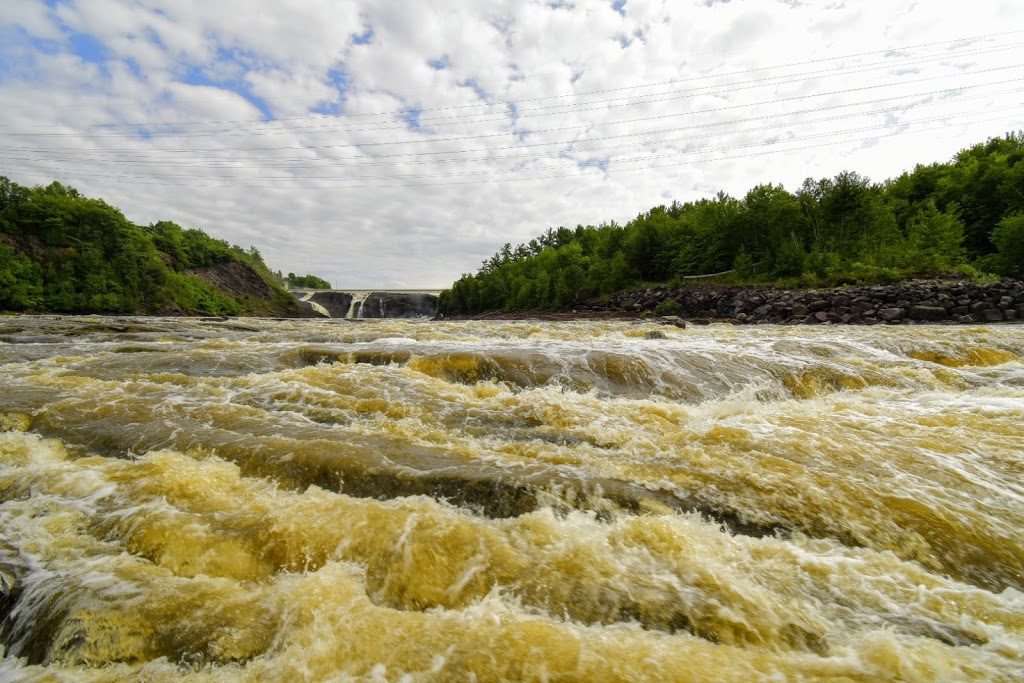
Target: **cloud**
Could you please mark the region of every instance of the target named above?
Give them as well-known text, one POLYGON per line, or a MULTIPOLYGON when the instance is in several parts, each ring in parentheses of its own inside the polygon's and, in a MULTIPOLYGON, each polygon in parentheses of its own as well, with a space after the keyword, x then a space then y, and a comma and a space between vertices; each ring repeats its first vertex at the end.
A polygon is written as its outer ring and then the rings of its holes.
POLYGON ((9 0, 0 21, 0 141, 4 174, 27 185, 58 179, 118 206, 137 223, 171 219, 245 246, 256 245, 271 265, 286 272, 313 272, 345 286, 445 286, 508 242, 526 241, 549 227, 628 220, 656 204, 697 199, 723 190, 740 196, 760 181, 797 187, 803 179, 854 169, 880 181, 918 163, 946 159, 962 147, 1023 125, 1018 43, 1024 42, 1024 7, 1001 1, 913 3, 904 0, 830 4, 752 0, 741 2, 642 0, 371 2, 367 0, 294 2, 73 0, 50 3, 9 0))

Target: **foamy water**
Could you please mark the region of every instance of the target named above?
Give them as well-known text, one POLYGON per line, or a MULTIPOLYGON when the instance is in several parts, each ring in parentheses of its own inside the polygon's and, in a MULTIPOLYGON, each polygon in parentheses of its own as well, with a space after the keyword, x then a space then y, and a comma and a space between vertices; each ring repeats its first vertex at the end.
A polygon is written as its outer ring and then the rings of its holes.
POLYGON ((120 319, 88 318, 7 318, 0 325, 0 680, 173 681, 355 680, 378 681, 1018 681, 1024 672, 1024 327, 661 327, 652 323, 408 322, 120 319))

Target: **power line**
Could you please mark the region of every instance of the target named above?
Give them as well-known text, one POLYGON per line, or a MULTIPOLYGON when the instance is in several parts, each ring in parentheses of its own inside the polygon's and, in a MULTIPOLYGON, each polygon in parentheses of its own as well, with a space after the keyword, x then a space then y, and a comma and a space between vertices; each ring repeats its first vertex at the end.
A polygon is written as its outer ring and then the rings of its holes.
MULTIPOLYGON (((852 75, 948 59, 949 54, 899 63, 882 63, 865 67, 844 67, 737 82, 726 85, 711 85, 685 90, 609 99, 591 102, 554 105, 516 113, 514 117, 507 114, 468 121, 462 120, 468 117, 490 116, 488 113, 444 116, 438 120, 418 121, 421 128, 496 122, 509 123, 519 119, 609 110, 624 107, 633 107, 703 97, 733 94, 737 92, 798 82, 808 77, 831 74, 852 75), (545 113, 533 113, 542 109, 562 109, 545 113)), ((171 124, 138 124, 148 136, 180 138, 206 137, 279 135, 302 131, 312 134, 325 133, 386 131, 410 127, 407 122, 397 121, 383 125, 378 121, 366 127, 346 127, 342 124, 253 130, 232 128, 198 131, 176 131, 160 132, 150 128, 166 127, 171 124)), ((78 132, 43 133, 35 132, 19 132, 5 133, 11 137, 87 137, 91 139, 122 138, 139 138, 140 130, 126 132, 99 134, 85 134, 78 132)), ((1024 43, 1016 43, 1011 45, 971 52, 958 56, 972 56, 1020 48, 1024 43)))
MULTIPOLYGON (((496 178, 430 183, 365 184, 361 185, 325 185, 307 186, 288 184, 286 189, 376 189, 410 187, 428 188, 433 187, 515 181, 520 182, 585 177, 585 169, 581 173, 526 177, 496 178)), ((853 139, 846 138, 838 141, 712 159, 677 162, 652 166, 648 165, 635 168, 615 168, 614 173, 622 173, 651 170, 758 156, 766 154, 796 151, 853 142, 858 142, 945 129, 949 121, 940 126, 853 139)), ((145 176, 120 175, 111 173, 93 173, 88 175, 78 174, 69 177, 88 180, 114 178, 126 184, 146 186, 185 186, 212 189, 218 188, 279 189, 282 185, 258 185, 231 183, 212 184, 202 183, 133 182, 132 178, 145 176)), ((712 154, 718 152, 754 148, 781 144, 780 141, 768 141, 681 153, 675 156, 694 154, 712 154)), ((789 143, 807 139, 845 135, 851 132, 873 129, 869 127, 790 139, 784 142, 789 143)), ((961 122, 961 126, 1006 119, 998 117, 973 121, 961 122)), ((908 125, 903 123, 872 127, 874 129, 908 125)), ((309 180, 314 178, 278 178, 275 180, 309 180)), ((338 178, 342 183, 361 178, 338 178)), ((536 169, 528 172, 542 172, 549 169, 536 169)), ((946 120, 946 117, 936 117, 930 120, 946 120)), ((413 177, 402 177, 396 179, 405 180, 413 177)), ((420 176, 422 177, 452 177, 443 176, 420 176)), ((508 173, 518 171, 502 171, 508 173)))
MULTIPOLYGON (((616 149, 633 149, 650 147, 655 144, 661 145, 734 135, 760 132, 877 115, 948 103, 932 101, 905 105, 856 113, 792 122, 786 122, 752 128, 745 128, 644 142, 601 146, 590 149, 572 149, 570 153, 583 154, 616 149)), ((429 159, 362 163, 338 167, 357 169, 376 167, 443 164, 544 158, 552 152, 530 152, 532 153, 453 159, 429 159)), ((45 160, 56 162, 73 162, 78 164, 99 165, 152 164, 154 160, 144 159, 112 160, 84 160, 66 157, 62 158, 49 157, 45 160)), ((186 162, 160 162, 161 167, 225 169, 239 169, 238 161, 228 162, 219 159, 217 164, 186 162)), ((712 128, 792 115, 785 113, 691 126, 683 130, 712 128)), ((308 161, 300 166, 293 162, 285 163, 261 163, 260 168, 305 169, 310 167, 308 161)), ((932 118, 941 119, 981 112, 948 112, 932 118)), ((12 155, 8 158, 25 161, 40 161, 40 158, 12 155)), ((981 99, 992 95, 979 95, 974 97, 962 98, 958 101, 981 99)), ((1009 94, 1021 92, 1021 88, 1000 94, 1009 94)), ((1005 108, 995 110, 988 108, 981 111, 1001 111, 1005 108)), ((334 161, 321 157, 318 161, 334 161)))
MULTIPOLYGON (((731 105, 698 111, 658 115, 618 121, 601 122, 528 131, 523 131, 524 135, 566 131, 684 117, 730 110, 785 103, 871 90, 947 79, 951 76, 935 76, 894 83, 878 84, 798 96, 731 105)), ((156 150, 161 153, 176 152, 191 153, 206 152, 230 153, 293 150, 331 149, 378 147, 488 139, 501 137, 516 136, 514 132, 497 133, 416 140, 313 145, 294 145, 247 148, 181 148, 156 150)), ((956 88, 947 88, 946 92, 963 89, 1016 82, 1020 80, 1016 78, 982 84, 960 86, 956 88)), ((968 72, 964 74, 976 75, 1020 68, 1020 64, 1011 65, 968 72)))
MULTIPOLYGON (((491 107, 571 97, 579 97, 644 88, 665 86, 711 78, 721 78, 818 63, 946 45, 982 40, 1020 34, 1023 30, 1008 31, 956 38, 941 41, 828 57, 734 71, 715 75, 708 75, 643 84, 556 95, 520 99, 429 108, 414 108, 420 112, 450 111, 476 107, 491 107)), ((158 125, 205 125, 239 123, 252 123, 265 124, 269 122, 264 119, 230 119, 226 120, 167 122, 158 125)), ((398 115, 407 113, 412 109, 408 108, 379 112, 343 115, 347 118, 398 115)), ((336 120, 338 116, 315 115, 274 119, 274 122, 313 120, 336 120)), ((144 126, 153 124, 146 122, 124 122, 120 123, 92 124, 88 127, 144 126)), ((68 105, 67 108, 76 108, 80 105, 68 105)), ((0 124, 6 126, 15 124, 0 124)))
MULTIPOLYGON (((577 145, 602 141, 676 133, 693 129, 714 127, 828 111, 890 103, 906 99, 914 99, 945 95, 987 86, 1019 82, 1020 78, 1010 80, 915 93, 892 97, 775 113, 752 117, 663 129, 642 131, 581 139, 573 139, 539 143, 528 143, 498 147, 377 154, 369 159, 411 158, 415 161, 397 162, 380 162, 399 164, 407 163, 458 162, 467 159, 447 159, 437 160, 423 159, 430 156, 529 149, 557 146, 574 146, 574 151, 592 151, 576 149, 577 145)), ((56 151, 66 154, 115 156, 115 159, 99 159, 96 163, 154 163, 158 160, 161 165, 189 165, 193 162, 167 161, 161 158, 166 153, 195 153, 196 150, 129 150, 64 149, 56 151), (129 154, 136 158, 124 159, 129 154)), ((952 100, 937 100, 916 102, 883 109, 873 109, 866 112, 845 114, 830 118, 835 119, 850 118, 947 103, 952 100)), ((367 160, 367 156, 317 157, 272 157, 275 161, 324 162, 367 160)), ((209 161, 230 166, 243 162, 259 163, 268 157, 238 158, 236 149, 220 148, 212 151, 236 154, 230 159, 213 159, 209 161)), ((1019 89, 958 98, 962 101, 1016 93, 1019 89)), ((15 152, 52 153, 52 148, 21 148, 7 148, 15 152)), ((545 152, 538 152, 528 155, 505 155, 509 157, 541 155, 545 152)), ((78 158, 79 163, 91 163, 86 159, 78 158)), ((489 156, 477 160, 501 158, 489 156)), ((627 145, 605 147, 613 148, 627 145)), ((635 145, 649 144, 654 141, 635 145)))

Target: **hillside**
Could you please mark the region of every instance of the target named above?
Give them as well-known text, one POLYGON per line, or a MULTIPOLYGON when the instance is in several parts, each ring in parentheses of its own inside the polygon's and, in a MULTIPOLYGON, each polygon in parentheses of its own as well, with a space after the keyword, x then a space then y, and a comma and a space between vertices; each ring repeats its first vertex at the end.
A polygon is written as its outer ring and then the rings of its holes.
POLYGON ((721 192, 714 198, 654 207, 623 226, 614 224, 551 228, 526 244, 506 244, 474 274, 466 274, 441 296, 440 315, 471 315, 489 311, 563 310, 625 290, 663 285, 672 290, 712 273, 717 283, 803 289, 841 285, 894 283, 951 271, 976 277, 987 274, 1019 278, 1024 276, 1024 131, 992 139, 959 152, 950 162, 920 165, 896 178, 876 184, 856 172, 845 171, 832 178, 807 179, 795 193, 775 184, 760 184, 738 199, 721 192))
POLYGON ((249 315, 306 317, 312 314, 283 290, 254 247, 245 250, 196 229, 185 229, 164 220, 149 226, 138 226, 128 221, 120 211, 101 200, 84 197, 74 189, 55 182, 47 186, 23 187, 0 175, 0 311, 33 312, 188 315, 249 315))

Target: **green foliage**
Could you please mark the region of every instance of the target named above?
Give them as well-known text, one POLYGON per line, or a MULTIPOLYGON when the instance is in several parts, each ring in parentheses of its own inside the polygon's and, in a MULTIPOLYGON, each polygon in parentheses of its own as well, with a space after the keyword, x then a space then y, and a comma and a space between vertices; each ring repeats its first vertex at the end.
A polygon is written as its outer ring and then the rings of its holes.
POLYGON ((552 229, 518 247, 506 244, 473 275, 464 275, 441 296, 440 313, 470 313, 501 309, 538 309, 563 307, 625 289, 642 281, 680 285, 686 277, 734 270, 730 280, 743 284, 771 280, 800 287, 860 282, 879 283, 899 281, 917 273, 973 268, 1024 277, 1024 132, 995 138, 960 152, 950 163, 922 166, 882 184, 874 184, 855 172, 845 171, 832 178, 807 179, 794 194, 775 184, 757 185, 740 200, 721 193, 713 198, 655 207, 622 227, 613 224, 552 229))
POLYGON ((747 252, 745 247, 741 247, 733 261, 733 269, 740 280, 749 280, 754 274, 754 261, 752 256, 747 252))
POLYGON ((1024 212, 1004 217, 999 223, 991 235, 991 240, 998 250, 997 264, 1000 273, 1014 277, 1024 277, 1024 212))
POLYGON ((675 299, 666 299, 657 304, 654 309, 654 314, 660 316, 679 316, 682 312, 682 306, 675 299))
POLYGON ((16 310, 33 309, 40 303, 42 292, 42 282, 39 266, 23 255, 16 252, 6 244, 0 241, 0 310, 16 310))
POLYGON ((195 278, 184 274, 172 273, 168 279, 168 291, 171 298, 177 306, 183 310, 210 314, 231 316, 236 315, 241 315, 245 312, 240 302, 229 298, 207 286, 195 278))
POLYGON ((941 271, 951 269, 962 264, 966 258, 963 246, 964 234, 963 223, 955 216, 956 206, 952 204, 947 212, 941 212, 937 209, 933 200, 929 199, 922 204, 915 215, 907 222, 907 240, 909 244, 909 251, 906 260, 911 267, 921 271, 941 271))
POLYGON ((330 283, 323 279, 313 275, 296 276, 294 273, 288 273, 284 281, 291 287, 299 288, 322 289, 331 289, 330 283))
POLYGON ((784 240, 775 251, 775 275, 779 277, 796 276, 804 272, 804 268, 807 261, 807 255, 800 240, 794 233, 788 240, 784 240))
POLYGON ((144 228, 131 224, 121 212, 100 200, 83 197, 76 190, 56 182, 44 187, 25 188, 0 176, 0 309, 87 313, 181 312, 238 315, 246 312, 246 303, 215 290, 188 274, 189 269, 202 268, 229 261, 243 261, 272 283, 273 278, 255 247, 245 251, 195 229, 184 229, 166 220, 144 228))

